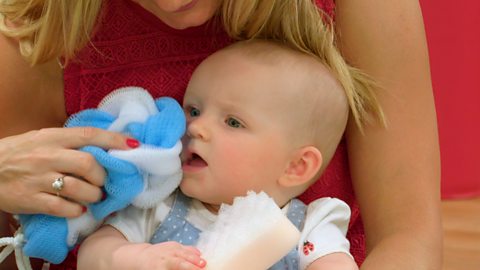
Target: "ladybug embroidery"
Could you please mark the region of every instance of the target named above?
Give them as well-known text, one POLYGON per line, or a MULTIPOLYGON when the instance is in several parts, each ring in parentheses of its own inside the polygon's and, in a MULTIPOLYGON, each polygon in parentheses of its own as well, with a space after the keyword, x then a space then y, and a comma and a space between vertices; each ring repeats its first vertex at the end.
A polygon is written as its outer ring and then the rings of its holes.
POLYGON ((305 241, 303 244, 303 252, 306 256, 310 254, 310 252, 313 252, 314 250, 314 244, 308 241, 305 241))

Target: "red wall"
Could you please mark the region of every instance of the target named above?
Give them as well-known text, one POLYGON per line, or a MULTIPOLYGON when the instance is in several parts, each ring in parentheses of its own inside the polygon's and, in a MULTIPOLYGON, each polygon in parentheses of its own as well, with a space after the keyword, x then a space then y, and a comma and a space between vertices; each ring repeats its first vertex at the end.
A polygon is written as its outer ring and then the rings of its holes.
POLYGON ((436 103, 439 130, 442 165, 442 198, 454 198, 480 196, 480 0, 420 0, 422 7, 429 46, 432 78, 436 103))

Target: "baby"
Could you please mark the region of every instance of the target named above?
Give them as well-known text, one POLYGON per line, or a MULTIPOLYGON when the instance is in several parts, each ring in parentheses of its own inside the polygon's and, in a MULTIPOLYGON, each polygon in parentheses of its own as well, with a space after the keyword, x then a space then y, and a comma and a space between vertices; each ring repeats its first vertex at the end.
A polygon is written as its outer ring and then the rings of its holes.
POLYGON ((130 207, 110 219, 106 225, 85 240, 79 252, 79 269, 203 269, 207 263, 202 257, 199 250, 194 248, 199 234, 215 221, 219 209, 222 204, 232 204, 235 197, 247 195, 247 191, 264 192, 269 195, 291 220, 302 231, 298 247, 269 269, 328 269, 333 266, 337 269, 358 269, 349 251, 349 244, 345 236, 348 226, 350 211, 346 204, 335 198, 322 198, 313 202, 307 207, 295 198, 306 190, 321 174, 331 159, 344 133, 349 113, 349 106, 343 89, 328 69, 316 58, 272 42, 264 41, 252 41, 236 43, 208 57, 195 71, 187 88, 183 105, 187 120, 187 134, 182 155, 183 165, 183 176, 179 190, 153 208, 147 210, 130 207))

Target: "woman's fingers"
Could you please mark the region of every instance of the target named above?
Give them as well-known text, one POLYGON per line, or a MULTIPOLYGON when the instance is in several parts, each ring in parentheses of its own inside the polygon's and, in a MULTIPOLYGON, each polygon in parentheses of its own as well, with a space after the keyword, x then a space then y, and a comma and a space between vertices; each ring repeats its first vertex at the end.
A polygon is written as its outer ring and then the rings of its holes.
POLYGON ((64 176, 60 175, 45 181, 46 186, 45 187, 46 192, 56 196, 60 196, 66 198, 71 201, 86 203, 92 203, 100 200, 103 196, 101 188, 76 177, 68 175, 64 176), (55 181, 62 181, 62 187, 57 190, 52 186, 55 181))
POLYGON ((57 144, 65 148, 76 149, 88 145, 92 145, 107 149, 117 149, 124 150, 134 148, 138 146, 138 142, 122 134, 91 127, 73 127, 71 128, 52 128, 42 129, 34 132, 33 136, 40 141, 45 141, 46 143, 57 144))
POLYGON ((11 189, 5 194, 4 199, 10 195, 10 200, 7 199, 8 204, 14 202, 14 205, 1 205, 7 210, 13 210, 9 212, 24 214, 35 214, 39 213, 65 217, 77 217, 87 210, 80 202, 85 203, 98 201, 102 196, 102 192, 100 188, 72 176, 52 175, 45 179, 44 186, 40 190, 35 189, 31 186, 15 186, 19 190, 11 189), (62 188, 56 190, 52 185, 55 180, 61 178, 63 182, 62 188), (17 200, 12 200, 17 197, 17 200))
POLYGON ((59 193, 60 196, 65 197, 71 200, 78 202, 92 203, 101 200, 103 193, 100 187, 92 185, 85 181, 72 176, 64 176, 64 187, 59 193))
POLYGON ((103 186, 106 174, 104 168, 97 163, 93 155, 89 153, 84 152, 76 150, 65 149, 61 149, 52 155, 52 160, 48 161, 52 165, 52 169, 57 172, 63 172, 66 174, 77 176, 79 178, 81 178, 95 186, 103 186))
POLYGON ((49 193, 36 193, 31 202, 31 206, 30 211, 25 213, 41 213, 55 216, 71 218, 79 216, 86 211, 85 206, 75 202, 70 201, 60 196, 53 195, 49 193))

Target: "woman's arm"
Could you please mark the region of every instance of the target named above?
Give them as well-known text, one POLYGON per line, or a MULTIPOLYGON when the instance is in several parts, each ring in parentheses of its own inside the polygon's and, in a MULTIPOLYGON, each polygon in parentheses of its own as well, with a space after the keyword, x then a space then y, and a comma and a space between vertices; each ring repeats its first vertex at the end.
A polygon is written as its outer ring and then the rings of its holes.
POLYGON ((6 37, 0 33, 0 71, 0 114, 0 122, 3 126, 0 130, 0 138, 22 133, 30 130, 48 127, 62 126, 66 118, 63 95, 63 78, 62 71, 55 59, 45 64, 39 65, 33 67, 21 56, 17 41, 6 37))
POLYGON ((341 49, 349 62, 367 72, 380 84, 379 98, 387 117, 388 127, 384 129, 377 125, 367 127, 363 136, 352 121, 347 130, 347 138, 350 167, 355 191, 360 204, 367 237, 367 257, 361 269, 440 269, 441 261, 442 240, 440 216, 440 170, 439 149, 434 102, 430 77, 428 54, 420 6, 417 0, 390 1, 376 0, 351 1, 347 0, 336 0, 336 25, 341 49))

